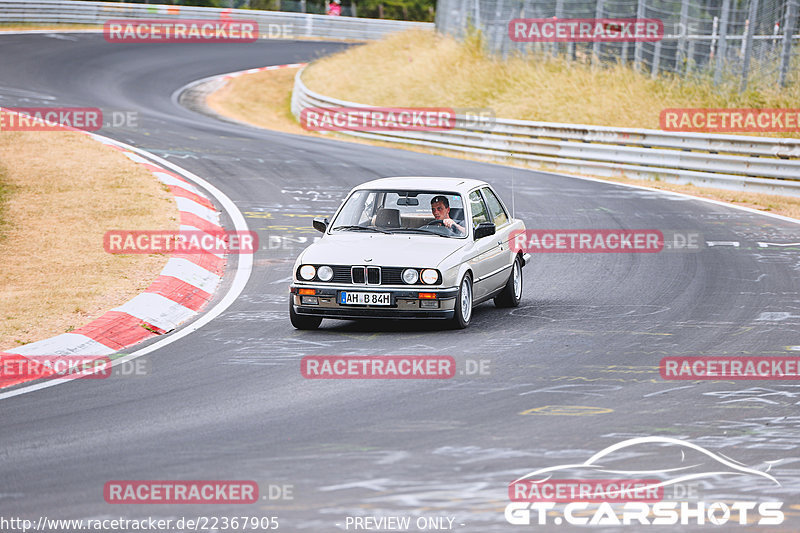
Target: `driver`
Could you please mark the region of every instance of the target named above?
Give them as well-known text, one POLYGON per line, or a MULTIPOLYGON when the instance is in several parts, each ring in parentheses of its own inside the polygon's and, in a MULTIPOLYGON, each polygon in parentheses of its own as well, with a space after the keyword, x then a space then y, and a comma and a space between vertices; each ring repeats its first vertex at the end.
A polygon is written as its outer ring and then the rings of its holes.
POLYGON ((455 233, 462 235, 466 233, 465 228, 454 221, 449 215, 450 211, 449 202, 446 196, 442 195, 437 195, 432 198, 431 203, 431 207, 432 213, 435 219, 442 222, 442 224, 455 233))

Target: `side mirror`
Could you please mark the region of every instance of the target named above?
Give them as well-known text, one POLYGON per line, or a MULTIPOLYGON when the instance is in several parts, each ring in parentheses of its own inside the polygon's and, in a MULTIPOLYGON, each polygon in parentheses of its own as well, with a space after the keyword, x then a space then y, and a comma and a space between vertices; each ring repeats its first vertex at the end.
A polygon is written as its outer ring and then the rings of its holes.
POLYGON ((477 240, 489 236, 496 234, 496 228, 494 222, 482 222, 475 228, 474 233, 474 239, 477 240))
POLYGON ((326 218, 314 218, 312 223, 314 228, 319 231, 323 233, 325 233, 326 230, 328 226, 328 219, 326 218))

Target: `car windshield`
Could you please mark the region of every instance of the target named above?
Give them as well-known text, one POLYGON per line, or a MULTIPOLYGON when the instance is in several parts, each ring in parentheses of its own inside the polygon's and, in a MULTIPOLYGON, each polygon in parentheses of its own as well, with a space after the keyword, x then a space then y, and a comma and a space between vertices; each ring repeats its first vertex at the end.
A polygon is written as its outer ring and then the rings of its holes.
POLYGON ((435 235, 451 238, 465 238, 467 229, 464 217, 464 206, 461 195, 451 192, 443 191, 385 190, 357 190, 349 197, 330 227, 332 232, 354 231, 405 234, 435 235))

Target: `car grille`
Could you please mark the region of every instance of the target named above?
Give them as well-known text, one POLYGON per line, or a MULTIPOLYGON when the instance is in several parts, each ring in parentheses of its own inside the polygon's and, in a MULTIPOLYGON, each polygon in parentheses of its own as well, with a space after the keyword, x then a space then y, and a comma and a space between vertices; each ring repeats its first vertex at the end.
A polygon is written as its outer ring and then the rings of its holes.
MULTIPOLYGON (((365 266, 331 265, 334 273, 333 278, 326 283, 366 285, 396 285, 407 286, 402 278, 402 272, 407 267, 385 267, 365 266)), ((426 286, 420 279, 415 285, 426 286)), ((440 285, 441 280, 434 285, 440 285)), ((315 278, 315 281, 321 281, 315 278)))

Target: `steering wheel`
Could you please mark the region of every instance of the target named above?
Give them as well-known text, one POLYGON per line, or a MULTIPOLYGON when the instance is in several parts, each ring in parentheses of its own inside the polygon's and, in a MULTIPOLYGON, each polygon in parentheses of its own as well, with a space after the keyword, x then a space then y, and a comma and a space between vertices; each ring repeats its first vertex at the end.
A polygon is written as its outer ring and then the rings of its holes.
POLYGON ((438 227, 442 227, 450 231, 455 234, 460 234, 460 232, 456 226, 455 223, 448 228, 442 220, 436 219, 424 225, 427 226, 438 227))

